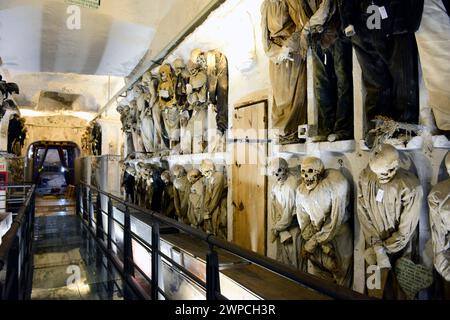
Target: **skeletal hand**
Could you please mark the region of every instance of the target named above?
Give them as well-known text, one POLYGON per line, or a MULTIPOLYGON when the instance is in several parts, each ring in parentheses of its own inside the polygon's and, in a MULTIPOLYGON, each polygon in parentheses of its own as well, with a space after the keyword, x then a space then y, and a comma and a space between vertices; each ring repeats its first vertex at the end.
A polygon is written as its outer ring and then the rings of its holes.
POLYGON ((307 252, 312 253, 314 252, 318 244, 314 238, 311 238, 311 239, 307 241, 304 247, 304 248, 307 252))
POLYGON ((286 61, 287 60, 293 61, 293 60, 290 56, 290 49, 287 47, 283 47, 280 52, 276 58, 276 63, 279 64, 280 64, 286 61))

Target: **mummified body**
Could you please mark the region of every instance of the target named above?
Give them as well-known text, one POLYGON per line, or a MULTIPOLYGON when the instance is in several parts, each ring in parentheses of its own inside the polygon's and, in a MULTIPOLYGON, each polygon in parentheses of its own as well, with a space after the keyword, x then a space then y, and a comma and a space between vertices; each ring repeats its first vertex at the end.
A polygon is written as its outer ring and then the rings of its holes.
POLYGON ((308 261, 307 272, 332 281, 339 285, 350 287, 352 278, 353 239, 349 221, 348 207, 350 198, 350 186, 347 180, 340 171, 332 169, 325 170, 321 160, 313 157, 304 158, 301 166, 302 182, 296 191, 296 213, 304 244, 302 254, 308 261))
POLYGON ((162 195, 161 206, 161 213, 168 217, 173 218, 175 217, 174 193, 174 190, 170 172, 168 171, 164 171, 161 175, 161 179, 164 183, 164 187, 162 195))
MULTIPOLYGON (((434 266, 441 276, 448 282, 450 282, 450 179, 448 179, 434 186, 428 197, 428 202, 430 210, 430 223, 432 235, 434 258, 434 266)), ((446 157, 446 168, 450 176, 450 153, 448 153, 446 157)))
POLYGON ((295 215, 295 192, 299 181, 295 176, 289 173, 288 163, 284 159, 278 158, 273 160, 270 165, 271 175, 277 179, 273 186, 271 193, 271 214, 274 225, 272 231, 274 238, 271 240, 276 241, 277 247, 277 259, 284 263, 305 271, 304 261, 301 259, 300 252, 302 245, 300 229, 296 220, 291 218, 295 215))
MULTIPOLYGON (((409 172, 399 167, 400 158, 397 150, 389 145, 382 144, 374 149, 368 167, 362 171, 359 178, 358 195, 358 216, 364 235, 366 243, 365 258, 368 265, 376 265, 387 272, 393 268, 398 258, 406 256, 412 258, 412 253, 414 249, 413 241, 417 228, 423 195, 423 190, 417 178, 409 172)), ((395 282, 395 274, 391 274, 393 279, 386 284, 390 286, 395 282)))
POLYGON ((202 175, 198 169, 193 169, 188 172, 187 177, 191 185, 189 197, 188 214, 187 214, 189 222, 192 227, 199 228, 203 222, 203 217, 204 209, 203 209, 205 193, 205 188, 202 179, 202 175))
POLYGON ((200 166, 200 170, 204 177, 205 192, 204 201, 203 227, 204 231, 211 233, 223 239, 227 239, 227 207, 226 209, 227 193, 226 182, 223 173, 217 171, 213 162, 209 160, 204 160, 200 166))
POLYGON ((173 184, 174 196, 174 201, 175 211, 179 221, 184 223, 189 224, 189 220, 187 216, 191 184, 188 180, 185 168, 180 165, 176 165, 173 169, 174 180, 173 184))

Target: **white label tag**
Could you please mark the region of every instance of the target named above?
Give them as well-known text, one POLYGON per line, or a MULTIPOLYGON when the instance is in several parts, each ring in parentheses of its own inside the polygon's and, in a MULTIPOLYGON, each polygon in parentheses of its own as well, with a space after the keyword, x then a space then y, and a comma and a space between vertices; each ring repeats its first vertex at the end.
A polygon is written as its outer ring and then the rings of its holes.
POLYGON ((381 15, 382 20, 383 19, 387 19, 388 17, 388 15, 385 7, 383 6, 381 7, 379 7, 379 11, 381 15))
POLYGON ((379 189, 377 193, 376 200, 377 202, 381 203, 384 197, 384 190, 379 189))
POLYGON ((160 90, 159 93, 160 97, 165 98, 169 98, 169 92, 166 90, 160 90))
POLYGON ((327 65, 327 54, 325 54, 324 57, 324 64, 327 65))

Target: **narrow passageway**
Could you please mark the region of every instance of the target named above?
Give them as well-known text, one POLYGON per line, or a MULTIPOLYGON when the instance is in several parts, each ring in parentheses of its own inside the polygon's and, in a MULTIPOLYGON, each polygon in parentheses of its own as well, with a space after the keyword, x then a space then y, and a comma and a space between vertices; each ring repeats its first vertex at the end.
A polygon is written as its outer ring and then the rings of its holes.
POLYGON ((75 200, 58 197, 36 197, 36 209, 34 255, 34 269, 32 295, 33 300, 123 300, 122 281, 119 274, 109 262, 97 244, 95 240, 76 215, 75 210, 75 200))

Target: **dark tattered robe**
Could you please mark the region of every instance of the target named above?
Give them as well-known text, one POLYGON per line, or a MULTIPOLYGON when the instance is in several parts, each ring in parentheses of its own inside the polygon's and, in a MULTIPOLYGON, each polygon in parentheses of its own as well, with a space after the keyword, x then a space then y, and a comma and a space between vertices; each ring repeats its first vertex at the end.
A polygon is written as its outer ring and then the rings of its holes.
POLYGON ((162 195, 161 204, 161 213, 166 216, 170 218, 174 218, 176 216, 175 212, 174 197, 174 190, 172 182, 167 184, 164 184, 164 187, 162 195))
MULTIPOLYGON (((339 285, 350 287, 352 279, 353 241, 353 237, 349 222, 348 206, 350 201, 350 185, 344 176, 337 170, 331 169, 325 171, 323 178, 314 190, 308 191, 303 183, 297 188, 296 197, 296 213, 299 225, 302 231, 308 227, 314 230, 312 236, 318 244, 318 246, 309 258, 308 272, 332 281, 339 285), (334 261, 337 265, 337 269, 333 270, 329 267, 330 261, 334 261), (331 253, 327 253, 321 248, 324 246, 331 249, 331 253)), ((310 239, 304 238, 304 242, 310 239)))
POLYGON ((306 124, 307 120, 307 79, 306 62, 300 59, 299 52, 300 33, 303 27, 300 18, 299 10, 300 6, 300 1, 296 0, 283 0, 277 1, 265 0, 262 5, 261 9, 262 19, 263 45, 266 53, 270 60, 269 70, 273 93, 272 120, 274 129, 279 129, 281 135, 296 135, 299 125, 306 124), (284 45, 292 50, 291 57, 294 61, 287 61, 276 65, 275 60, 284 45))
POLYGON ((434 257, 434 265, 437 270, 447 282, 450 282, 450 179, 449 179, 436 185, 431 191, 428 197, 428 201, 430 212, 430 223, 432 238, 434 257))

